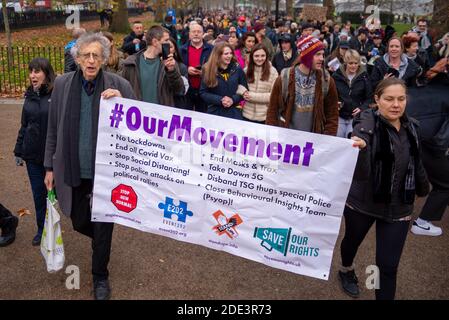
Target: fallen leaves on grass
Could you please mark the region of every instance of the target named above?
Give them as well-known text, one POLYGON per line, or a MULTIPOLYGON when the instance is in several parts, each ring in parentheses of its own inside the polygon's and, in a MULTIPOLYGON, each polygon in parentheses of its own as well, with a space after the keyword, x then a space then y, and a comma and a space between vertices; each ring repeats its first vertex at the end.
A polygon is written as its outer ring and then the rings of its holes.
MULTIPOLYGON (((72 38, 71 33, 73 31, 66 28, 65 24, 57 24, 59 25, 44 26, 12 31, 12 38, 13 46, 33 47, 64 47, 72 38)), ((102 30, 101 28, 99 19, 95 20, 81 22, 81 27, 86 29, 88 31, 92 31, 96 32, 102 30)), ((129 18, 130 23, 137 20, 142 20, 146 26, 153 24, 150 13, 145 13, 142 15, 129 18)), ((123 39, 127 34, 114 33, 114 41, 119 46, 121 46, 123 39)), ((7 44, 6 34, 4 32, 0 34, 0 46, 6 46, 7 44)))

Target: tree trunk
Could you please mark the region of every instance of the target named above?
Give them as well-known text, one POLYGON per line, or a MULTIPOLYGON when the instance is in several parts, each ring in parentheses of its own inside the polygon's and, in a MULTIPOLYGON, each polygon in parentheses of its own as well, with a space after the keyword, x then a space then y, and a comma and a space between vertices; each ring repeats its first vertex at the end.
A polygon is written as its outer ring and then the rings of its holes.
POLYGON ((293 0, 286 0, 286 12, 287 16, 289 16, 293 17, 294 16, 293 7, 293 0))
POLYGON ((161 23, 163 22, 166 11, 166 1, 162 0, 155 0, 154 3, 154 10, 156 11, 155 20, 156 21, 161 23))
POLYGON ((114 11, 112 19, 112 24, 110 28, 111 33, 112 32, 123 33, 128 33, 130 29, 128 18, 128 12, 126 2, 126 0, 118 0, 118 6, 117 10, 114 11))
POLYGON ((12 43, 11 34, 7 12, 7 6, 6 8, 7 3, 6 0, 2 0, 2 10, 4 23, 6 36, 7 36, 7 43, 8 61, 8 65, 12 63, 12 43))
POLYGON ((272 4, 271 2, 273 1, 269 0, 265 0, 264 2, 266 10, 267 11, 270 16, 271 14, 271 8, 272 4))
POLYGON ((449 2, 446 0, 433 0, 434 7, 433 11, 432 28, 436 30, 436 35, 439 37, 448 32, 449 28, 449 18, 448 20, 449 12, 449 2))
POLYGON ((324 0, 323 6, 328 8, 327 13, 327 19, 334 19, 335 5, 333 0, 324 0))

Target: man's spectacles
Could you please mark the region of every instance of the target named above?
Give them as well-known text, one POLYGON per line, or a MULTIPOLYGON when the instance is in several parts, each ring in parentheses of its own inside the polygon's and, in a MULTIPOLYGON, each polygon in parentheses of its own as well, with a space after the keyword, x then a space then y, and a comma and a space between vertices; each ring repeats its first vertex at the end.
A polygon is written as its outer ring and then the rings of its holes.
POLYGON ((103 58, 99 55, 95 53, 91 52, 92 53, 86 53, 80 54, 80 57, 84 60, 89 60, 87 59, 91 58, 96 61, 102 60, 100 59, 103 58))

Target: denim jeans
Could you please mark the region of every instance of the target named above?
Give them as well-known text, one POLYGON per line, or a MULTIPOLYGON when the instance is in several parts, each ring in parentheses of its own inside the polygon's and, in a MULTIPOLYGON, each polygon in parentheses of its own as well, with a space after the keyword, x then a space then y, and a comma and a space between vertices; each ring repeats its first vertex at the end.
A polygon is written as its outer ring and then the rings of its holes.
POLYGON ((352 124, 353 120, 354 119, 344 119, 340 117, 338 119, 338 126, 337 137, 348 138, 350 137, 348 136, 353 130, 352 124))
POLYGON ((46 203, 47 191, 46 187, 44 183, 45 173, 46 175, 45 169, 43 165, 39 164, 32 163, 28 161, 26 164, 28 174, 32 190, 36 214, 36 221, 38 229, 37 234, 41 236, 44 226, 46 211, 46 203))

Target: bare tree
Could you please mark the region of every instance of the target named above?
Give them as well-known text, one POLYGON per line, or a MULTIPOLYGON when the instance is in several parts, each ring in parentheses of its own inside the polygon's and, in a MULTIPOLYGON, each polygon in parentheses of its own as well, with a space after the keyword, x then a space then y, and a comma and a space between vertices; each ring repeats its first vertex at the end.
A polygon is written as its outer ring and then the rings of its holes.
POLYGON ((153 9, 154 9, 156 13, 155 17, 155 21, 162 22, 164 17, 164 13, 166 12, 167 6, 167 1, 163 0, 153 0, 153 9))
POLYGON ((12 45, 11 32, 9 24, 8 16, 7 11, 7 4, 6 0, 2 0, 2 10, 4 23, 6 36, 7 36, 7 42, 8 60, 8 64, 10 64, 12 60, 12 45))
POLYGON ((323 6, 328 8, 327 13, 327 18, 329 19, 333 19, 333 15, 335 10, 335 4, 333 0, 324 0, 323 5, 323 6))
POLYGON ((433 15, 432 24, 434 28, 437 32, 438 37, 439 36, 445 33, 449 32, 449 2, 446 0, 433 0, 433 15))
POLYGON ((288 16, 292 16, 292 18, 294 14, 293 10, 294 12, 293 4, 293 0, 286 0, 286 12, 288 16))

